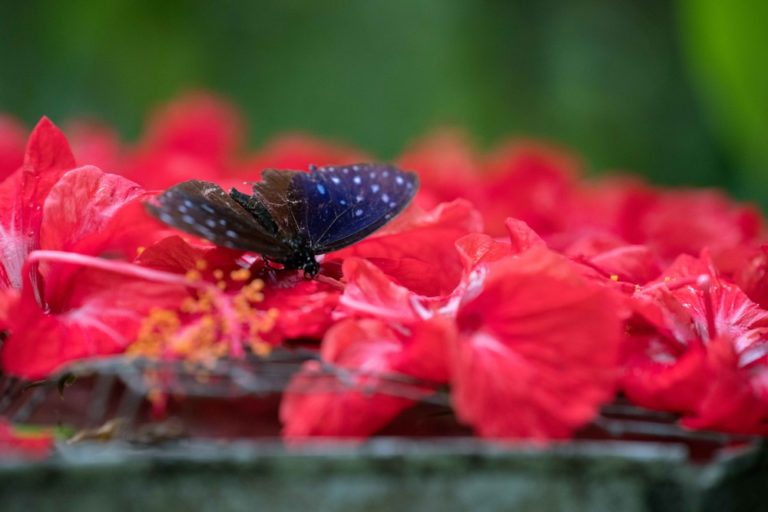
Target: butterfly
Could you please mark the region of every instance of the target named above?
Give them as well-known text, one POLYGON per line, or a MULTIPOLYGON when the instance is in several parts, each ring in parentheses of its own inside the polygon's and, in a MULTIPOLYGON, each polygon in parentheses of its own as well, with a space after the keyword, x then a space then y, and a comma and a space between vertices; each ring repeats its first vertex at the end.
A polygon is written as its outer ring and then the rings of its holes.
POLYGON ((416 193, 419 183, 416 174, 383 164, 357 164, 345 166, 310 167, 309 172, 269 169, 262 172, 261 181, 253 184, 251 195, 233 189, 228 193, 216 184, 197 180, 190 180, 171 187, 146 206, 150 213, 164 223, 222 246, 261 254, 266 261, 278 263, 287 269, 302 269, 307 277, 314 277, 319 271, 318 255, 338 250, 361 240, 388 223, 408 205, 416 193))

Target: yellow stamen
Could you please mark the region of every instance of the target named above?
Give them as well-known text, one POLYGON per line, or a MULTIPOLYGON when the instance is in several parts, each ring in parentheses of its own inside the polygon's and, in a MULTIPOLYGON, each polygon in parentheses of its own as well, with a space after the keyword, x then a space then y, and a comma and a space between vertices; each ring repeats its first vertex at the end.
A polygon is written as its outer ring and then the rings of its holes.
POLYGON ((185 276, 187 280, 192 282, 196 282, 201 280, 201 273, 197 270, 189 270, 185 275, 185 276))
POLYGON ((250 270, 246 269, 238 269, 230 272, 230 278, 234 281, 244 281, 248 280, 251 276, 250 270))

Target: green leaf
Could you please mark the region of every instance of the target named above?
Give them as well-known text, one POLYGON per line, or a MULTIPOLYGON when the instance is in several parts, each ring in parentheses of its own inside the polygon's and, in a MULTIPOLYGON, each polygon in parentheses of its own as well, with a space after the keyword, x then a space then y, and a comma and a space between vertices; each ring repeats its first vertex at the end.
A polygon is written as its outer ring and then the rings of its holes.
POLYGON ((702 98, 712 115, 714 129, 720 132, 740 160, 743 171, 736 181, 742 190, 755 199, 765 199, 764 189, 768 184, 768 68, 766 60, 768 45, 768 32, 765 27, 768 19, 768 3, 761 0, 738 0, 727 2, 719 0, 680 0, 680 16, 684 47, 688 54, 692 72, 702 98))

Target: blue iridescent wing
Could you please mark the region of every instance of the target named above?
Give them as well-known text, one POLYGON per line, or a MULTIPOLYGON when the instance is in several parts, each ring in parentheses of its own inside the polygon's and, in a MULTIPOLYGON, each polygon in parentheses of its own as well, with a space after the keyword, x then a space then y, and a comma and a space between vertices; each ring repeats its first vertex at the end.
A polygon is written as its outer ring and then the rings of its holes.
POLYGON ((385 225, 408 205, 414 196, 418 187, 418 178, 414 173, 403 171, 392 165, 376 164, 358 164, 346 166, 331 166, 312 169, 310 173, 294 175, 293 185, 298 196, 303 197, 303 211, 297 212, 304 217, 298 221, 304 227, 312 249, 317 254, 334 251, 359 241, 385 225))

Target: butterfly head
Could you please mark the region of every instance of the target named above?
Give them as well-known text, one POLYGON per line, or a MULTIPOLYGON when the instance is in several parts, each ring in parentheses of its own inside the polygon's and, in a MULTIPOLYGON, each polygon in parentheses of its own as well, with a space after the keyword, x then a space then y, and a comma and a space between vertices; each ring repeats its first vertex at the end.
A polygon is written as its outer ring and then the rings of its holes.
POLYGON ((302 268, 303 269, 305 278, 310 279, 314 278, 318 273, 320 269, 320 265, 313 256, 311 259, 306 260, 302 268))
POLYGON ((283 261, 284 268, 291 269, 303 270, 305 277, 310 279, 316 276, 320 269, 320 265, 317 261, 315 252, 312 249, 307 240, 303 238, 293 239, 288 241, 288 245, 292 248, 292 255, 290 259, 283 261))

